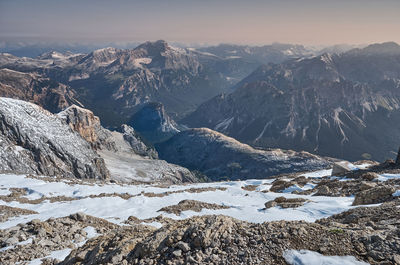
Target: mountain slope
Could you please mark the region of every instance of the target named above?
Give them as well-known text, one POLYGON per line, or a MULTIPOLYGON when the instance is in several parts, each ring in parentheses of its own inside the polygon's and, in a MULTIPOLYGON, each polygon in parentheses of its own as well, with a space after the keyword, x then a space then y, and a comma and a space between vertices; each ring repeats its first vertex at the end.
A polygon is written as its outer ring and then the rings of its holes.
POLYGON ((399 144, 400 126, 400 46, 392 43, 370 46, 363 49, 356 49, 340 55, 324 54, 313 58, 293 60, 277 65, 262 66, 238 84, 237 89, 231 94, 218 96, 203 104, 193 113, 181 121, 191 127, 208 127, 222 132, 239 140, 256 146, 303 150, 319 154, 355 160, 366 158, 381 160, 392 157, 399 144))
POLYGON ((158 155, 154 148, 145 144, 138 135, 133 128, 127 125, 122 125, 120 131, 110 131, 102 127, 100 123, 100 119, 89 110, 74 106, 72 106, 56 115, 60 118, 74 130, 79 133, 81 137, 91 144, 92 148, 103 158, 113 180, 125 182, 146 183, 170 183, 197 182, 197 178, 187 169, 176 165, 170 164, 165 161, 157 159, 158 155))
POLYGON ((90 178, 97 178, 106 179, 110 176, 103 159, 98 156, 91 148, 88 142, 87 142, 71 129, 56 116, 36 105, 23 101, 7 98, 0 98, 0 172, 27 173, 51 176, 59 175, 65 177, 90 178))
POLYGON ((278 149, 266 151, 261 150, 257 150, 222 134, 205 128, 199 128, 182 131, 165 142, 155 145, 161 158, 173 163, 181 165, 193 170, 199 170, 213 180, 220 180, 225 178, 232 179, 266 178, 278 174, 317 169, 323 168, 329 165, 328 161, 304 152, 299 153, 292 151, 285 151, 278 149))
POLYGON ((0 70, 0 96, 14 98, 32 102, 41 106, 54 113, 62 110, 68 106, 74 104, 80 104, 76 99, 76 94, 71 88, 67 86, 40 75, 33 73, 24 73, 5 68, 0 70))
POLYGON ((180 131, 177 128, 177 124, 169 117, 165 110, 164 106, 160 103, 155 102, 151 102, 146 104, 137 112, 133 115, 128 123, 131 126, 144 137, 144 138, 152 143, 162 142, 180 131))

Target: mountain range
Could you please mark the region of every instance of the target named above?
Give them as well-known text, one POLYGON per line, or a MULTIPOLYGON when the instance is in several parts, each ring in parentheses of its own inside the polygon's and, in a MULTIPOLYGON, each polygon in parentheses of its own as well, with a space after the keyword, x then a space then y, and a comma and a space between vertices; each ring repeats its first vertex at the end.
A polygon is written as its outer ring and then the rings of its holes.
POLYGON ((208 127, 255 146, 264 147, 276 147, 291 149, 353 160, 370 159, 382 160, 392 158, 398 147, 400 131, 399 121, 400 85, 400 46, 394 43, 374 44, 362 49, 354 49, 341 54, 324 54, 314 57, 289 60, 279 64, 263 65, 236 85, 235 91, 229 94, 221 94, 202 104, 196 111, 184 118, 181 122, 190 127, 208 127))
POLYGON ((18 57, 6 53, 0 54, 0 90, 2 96, 12 97, 34 102, 55 113, 73 104, 90 109, 100 118, 103 126, 118 130, 122 124, 129 124, 150 143, 159 143, 187 128, 206 127, 223 133, 240 141, 259 148, 281 148, 352 160, 367 159, 383 160, 392 157, 397 150, 399 121, 400 49, 396 43, 373 44, 364 48, 332 47, 323 51, 340 51, 340 53, 320 53, 300 45, 275 44, 258 47, 235 45, 223 45, 199 48, 176 48, 161 40, 154 42, 146 42, 132 49, 102 48, 89 53, 47 52, 36 58, 18 57))

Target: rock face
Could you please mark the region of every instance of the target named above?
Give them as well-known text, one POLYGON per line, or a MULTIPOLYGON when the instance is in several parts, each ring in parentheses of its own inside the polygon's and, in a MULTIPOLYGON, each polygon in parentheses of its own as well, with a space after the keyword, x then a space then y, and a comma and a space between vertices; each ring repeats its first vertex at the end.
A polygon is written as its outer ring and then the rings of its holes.
POLYGON ((85 140, 91 144, 93 148, 98 149, 116 150, 115 143, 113 142, 111 133, 107 130, 102 127, 100 123, 100 119, 94 115, 92 111, 73 105, 63 111, 57 114, 60 118, 64 120, 72 129, 80 134, 85 140))
POLYGON ((76 94, 70 87, 40 75, 32 73, 26 73, 5 69, 0 69, 0 96, 13 98, 33 102, 54 113, 60 111, 73 104, 80 104, 76 99, 76 94))
POLYGON ((158 154, 154 147, 145 144, 141 138, 141 136, 131 127, 127 125, 123 124, 121 127, 121 132, 123 135, 124 140, 127 141, 132 148, 136 154, 138 154, 142 156, 147 156, 151 158, 157 159, 158 158, 158 154))
POLYGON ((285 151, 277 149, 267 151, 257 150, 222 134, 205 128, 191 129, 181 132, 165 142, 156 145, 160 158, 164 159, 171 163, 179 164, 193 170, 199 170, 213 180, 218 180, 226 178, 231 179, 266 178, 277 174, 318 169, 326 167, 329 165, 328 161, 304 152, 300 153, 292 151, 285 151))
POLYGON ((5 98, 0 98, 0 168, 1 172, 26 173, 38 174, 51 176, 58 175, 65 177, 90 178, 99 178, 104 179, 109 178, 109 173, 104 163, 104 160, 93 151, 90 144, 69 128, 58 116, 54 115, 38 106, 31 103, 13 99, 5 98))
POLYGON ((154 148, 144 143, 141 138, 132 127, 126 125, 122 125, 120 131, 110 131, 102 127, 100 123, 100 119, 90 111, 76 106, 72 106, 56 115, 59 117, 74 130, 80 134, 82 138, 91 144, 91 145, 104 160, 106 165, 110 172, 113 179, 125 182, 137 182, 141 183, 146 182, 172 183, 193 182, 197 181, 196 177, 188 170, 182 167, 170 164, 165 161, 159 160, 157 152, 154 148))
POLYGON ((169 117, 165 111, 164 106, 160 103, 149 103, 142 107, 138 112, 134 114, 129 123, 133 128, 149 141, 153 143, 161 142, 169 138, 179 132, 176 123, 169 117))
POLYGON ((299 150, 351 160, 369 159, 380 160, 391 158, 397 152, 400 118, 400 46, 393 43, 379 44, 362 49, 357 49, 338 55, 325 54, 311 58, 290 60, 278 65, 262 66, 240 82, 233 93, 218 96, 203 104, 193 113, 180 122, 191 127, 207 127, 221 132, 238 140, 255 146, 299 150))

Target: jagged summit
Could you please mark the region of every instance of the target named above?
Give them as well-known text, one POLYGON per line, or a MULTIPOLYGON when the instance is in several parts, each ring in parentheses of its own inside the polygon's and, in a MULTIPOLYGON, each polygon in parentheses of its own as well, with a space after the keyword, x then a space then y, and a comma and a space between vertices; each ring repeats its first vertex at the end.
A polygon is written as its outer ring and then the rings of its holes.
POLYGON ((139 51, 139 50, 144 51, 149 55, 150 55, 154 56, 166 51, 171 48, 167 42, 163 40, 159 40, 157 41, 153 41, 155 42, 148 41, 136 47, 134 50, 139 51))

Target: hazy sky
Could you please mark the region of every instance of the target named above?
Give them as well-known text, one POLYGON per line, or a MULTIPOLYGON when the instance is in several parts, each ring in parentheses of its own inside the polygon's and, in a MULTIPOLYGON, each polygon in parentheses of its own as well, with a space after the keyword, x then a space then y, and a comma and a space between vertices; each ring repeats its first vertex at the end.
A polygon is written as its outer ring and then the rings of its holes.
POLYGON ((217 43, 221 42, 259 44, 277 42, 309 44, 332 44, 341 43, 360 44, 376 42, 393 41, 400 43, 400 0, 240 0, 130 0, 0 0, 0 39, 6 39, 24 37, 35 38, 43 40, 76 41, 138 41, 164 39, 168 41, 191 43, 217 43))

